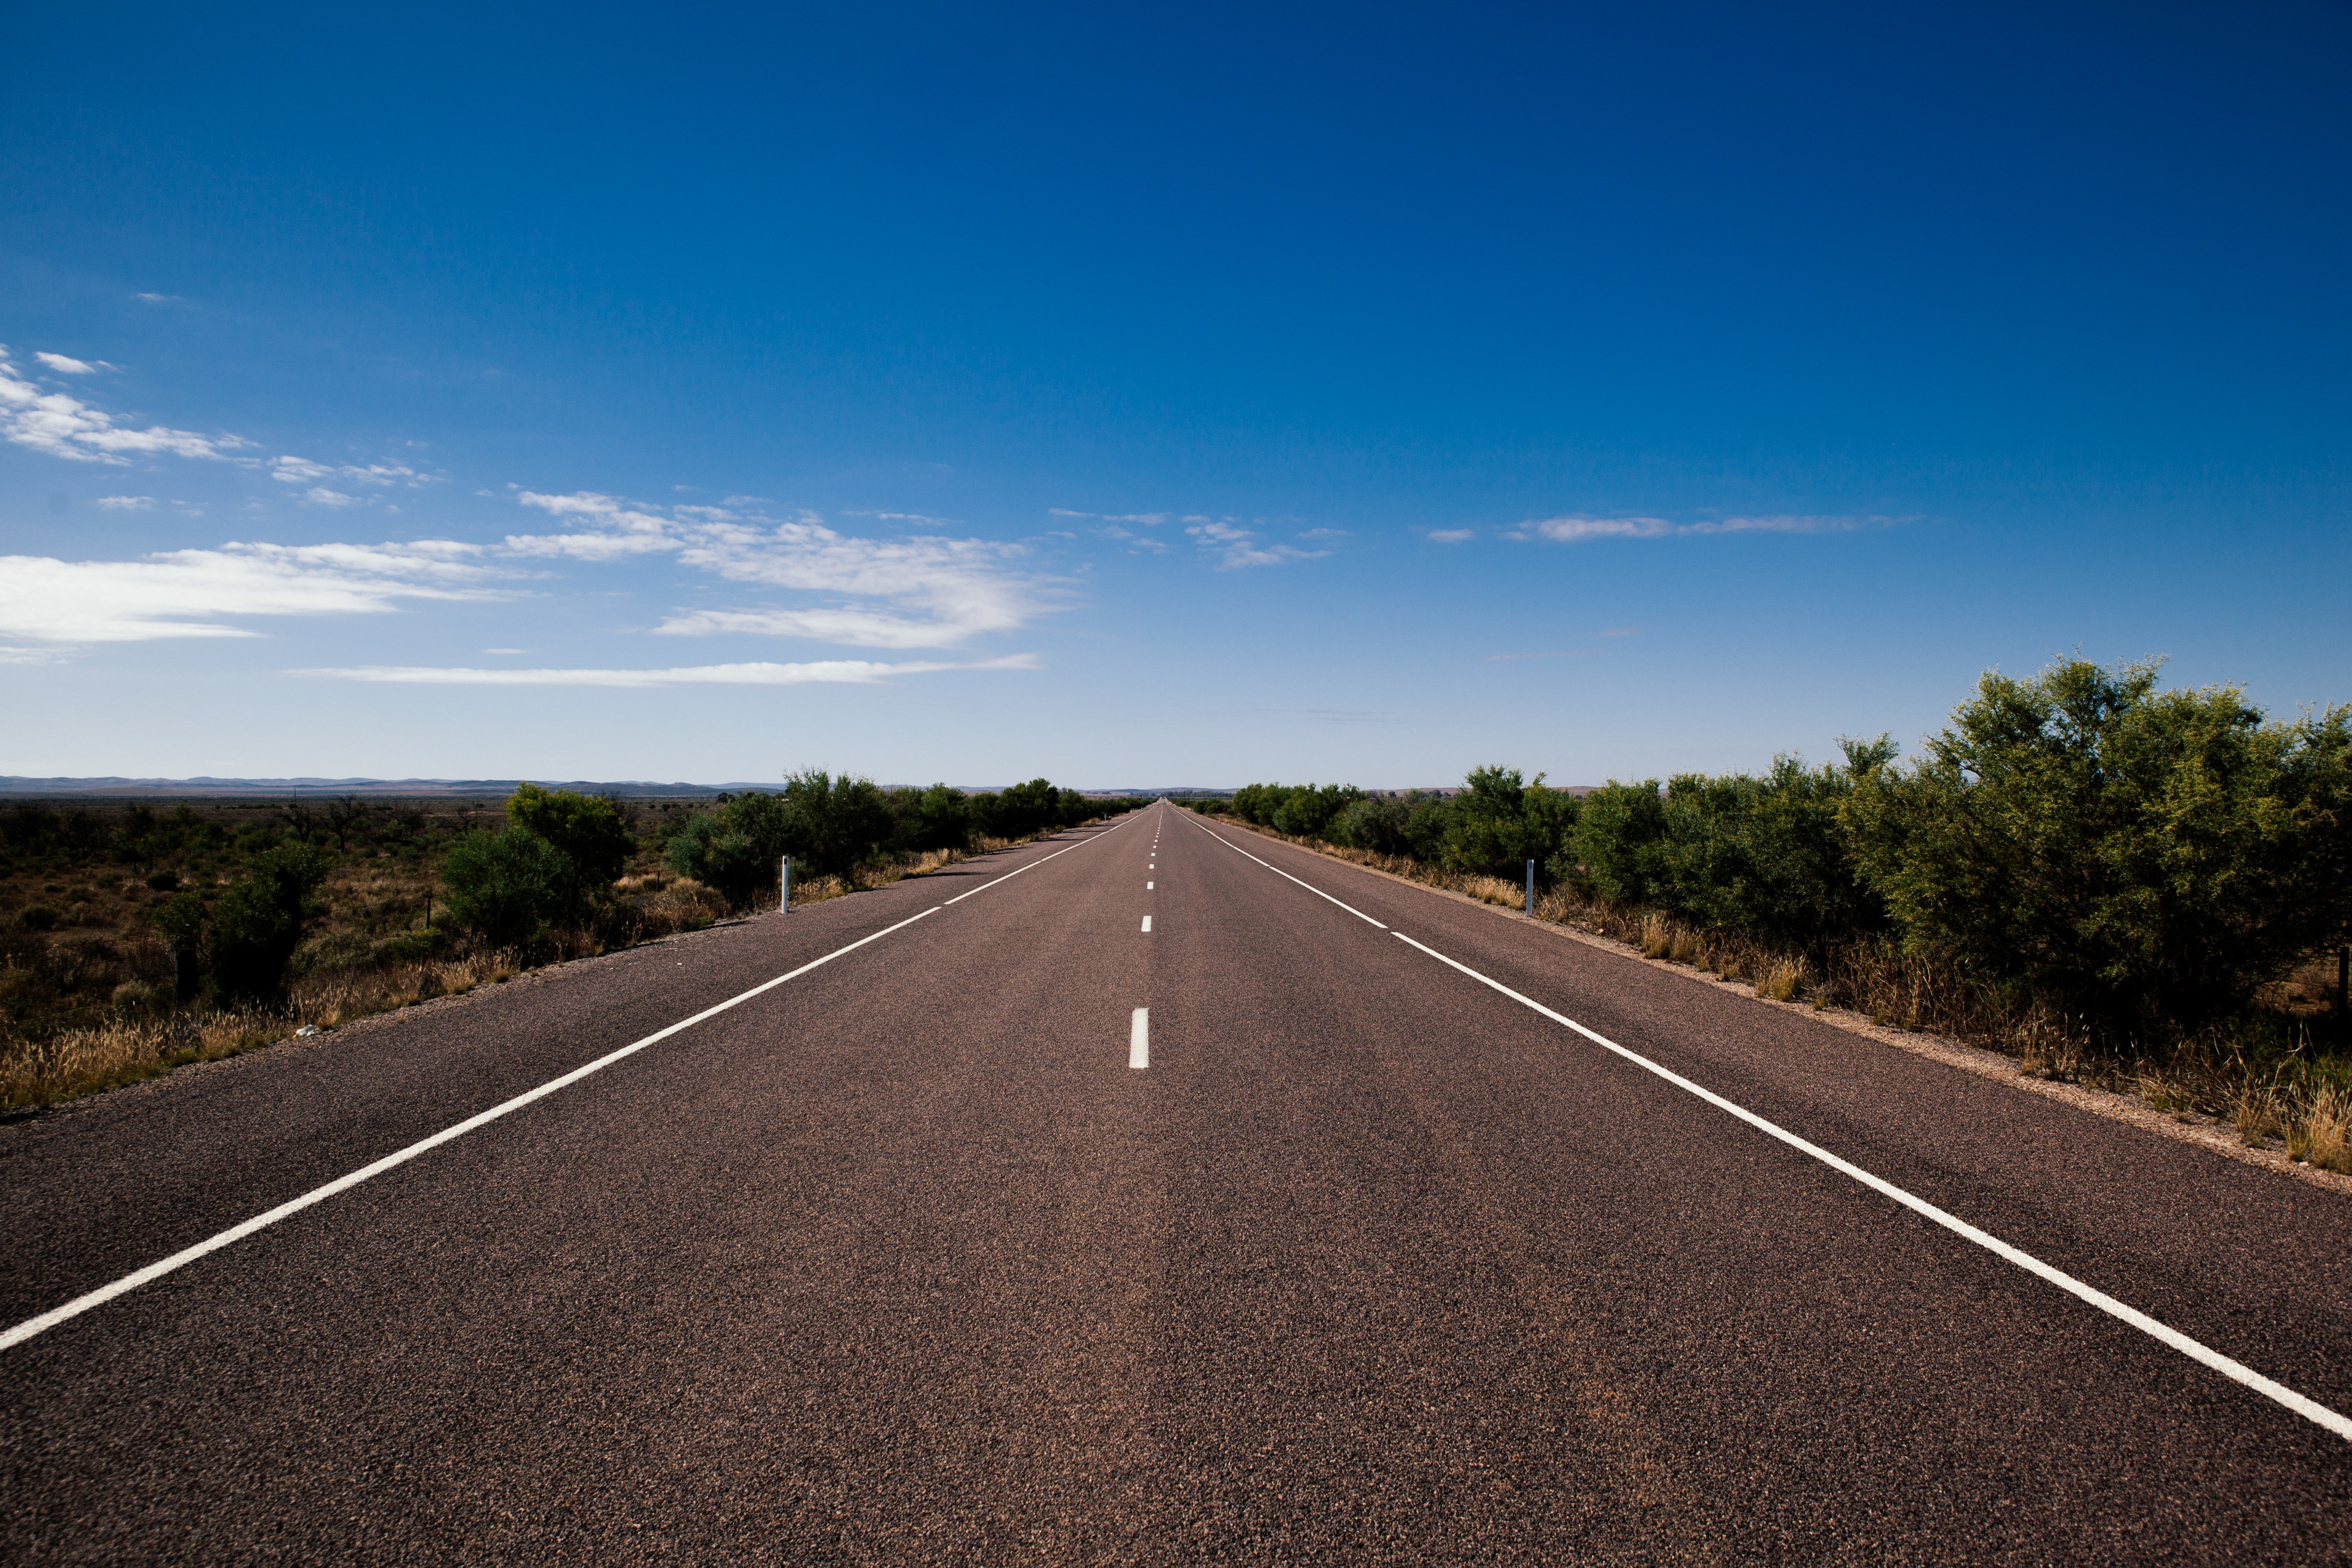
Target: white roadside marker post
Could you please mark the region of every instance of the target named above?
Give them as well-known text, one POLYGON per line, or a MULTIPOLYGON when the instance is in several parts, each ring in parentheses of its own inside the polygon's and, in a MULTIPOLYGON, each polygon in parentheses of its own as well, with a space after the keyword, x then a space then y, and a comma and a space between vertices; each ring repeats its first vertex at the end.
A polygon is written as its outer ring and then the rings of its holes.
POLYGON ((780 906, 780 913, 789 913, 790 870, 791 858, 787 855, 782 860, 780 906))
POLYGON ((1530 858, 1526 863, 1526 913, 1531 918, 1535 913, 1536 892, 1535 889, 1536 868, 1536 861, 1530 858))

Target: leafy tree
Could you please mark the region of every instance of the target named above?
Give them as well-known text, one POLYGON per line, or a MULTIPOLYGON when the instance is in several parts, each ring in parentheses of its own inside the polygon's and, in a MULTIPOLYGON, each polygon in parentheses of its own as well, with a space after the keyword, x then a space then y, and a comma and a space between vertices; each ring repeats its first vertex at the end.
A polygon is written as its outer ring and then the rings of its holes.
POLYGON ((153 910, 152 921, 174 958, 176 995, 181 1002, 193 998, 201 987, 204 952, 203 942, 205 913, 201 897, 192 889, 174 894, 153 910))
POLYGON ((620 876, 635 847, 635 838, 619 805, 610 798, 543 788, 525 781, 508 800, 507 812, 510 826, 539 835, 564 854, 574 870, 574 882, 567 891, 568 901, 576 909, 607 889, 620 876))
POLYGON ((470 832, 452 846, 440 877, 451 919, 478 932, 497 946, 521 946, 536 939, 549 922, 573 910, 579 870, 563 852, 540 834, 510 826, 503 832, 470 832))
POLYGON ((788 851, 816 873, 852 879, 858 865, 876 857, 888 839, 894 825, 887 799, 871 780, 810 768, 788 776, 781 796, 788 851))
POLYGON ((1813 946, 1836 936, 1884 929, 1887 920, 1884 900, 1863 881, 1840 826, 1840 809, 1859 779, 1892 760, 1894 746, 1883 737, 1874 742, 1845 742, 1847 763, 1809 770, 1798 758, 1780 757, 1768 775, 1676 776, 1664 802, 1663 872, 1651 896, 1673 912, 1699 923, 1756 934, 1794 946, 1813 946))
MULTIPOLYGON (((738 908, 749 903, 759 890, 777 887, 784 841, 779 819, 772 834, 739 825, 739 817, 768 813, 733 813, 734 801, 719 812, 697 815, 678 828, 668 840, 667 861, 674 871, 712 888, 738 908)), ((774 801, 772 795, 736 796, 736 801, 774 801)))
POLYGON ((1289 791, 1270 811, 1270 824, 1278 831, 1297 837, 1320 837, 1333 818, 1363 794, 1353 786, 1329 785, 1319 787, 1310 784, 1289 791))
POLYGON ((2105 668, 2074 658, 2023 682, 1989 672, 1913 769, 1877 768, 1860 778, 1841 816, 1865 878, 1884 895, 1911 942, 1952 952, 1989 977, 2016 979, 2116 1026, 2195 1026, 2245 1002, 2257 984, 2346 930, 2352 864, 2352 709, 2334 708, 2293 724, 2272 723, 2234 688, 2157 692, 2154 662, 2105 668))
POLYGON ((1567 844, 1578 813, 1574 795, 1544 787, 1542 773, 1524 784, 1517 770, 1491 765, 1474 768, 1466 777, 1464 790, 1454 798, 1442 840, 1442 861, 1449 869, 1515 878, 1530 858, 1546 868, 1567 844))
POLYGON ((1654 779, 1625 784, 1613 780, 1582 799, 1572 838, 1572 864, 1554 863, 1555 879, 1577 879, 1604 900, 1625 907, 1662 903, 1669 882, 1665 816, 1657 781, 1654 779))
POLYGON ((320 847, 288 844, 258 854, 247 873, 223 892, 214 907, 208 954, 213 983, 222 994, 237 999, 269 999, 282 992, 286 967, 302 940, 308 896, 324 880, 333 863, 331 855, 320 847))

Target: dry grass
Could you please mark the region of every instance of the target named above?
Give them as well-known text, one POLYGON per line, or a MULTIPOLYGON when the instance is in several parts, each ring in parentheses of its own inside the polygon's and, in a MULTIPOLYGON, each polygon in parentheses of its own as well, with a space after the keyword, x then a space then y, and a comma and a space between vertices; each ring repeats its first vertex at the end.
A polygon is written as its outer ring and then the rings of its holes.
POLYGON ((186 1063, 230 1056, 287 1039, 307 1026, 323 1028, 509 979, 522 970, 517 954, 484 950, 426 962, 312 974, 296 982, 284 1006, 224 1009, 174 1014, 139 1013, 38 1038, 0 1038, 0 1110, 44 1105, 157 1076, 186 1063))
POLYGON ((2352 1173, 2352 1095, 2335 1083, 2326 1083, 2309 1097, 2300 1117, 2289 1123, 2285 1134, 2289 1156, 2331 1171, 2352 1173))

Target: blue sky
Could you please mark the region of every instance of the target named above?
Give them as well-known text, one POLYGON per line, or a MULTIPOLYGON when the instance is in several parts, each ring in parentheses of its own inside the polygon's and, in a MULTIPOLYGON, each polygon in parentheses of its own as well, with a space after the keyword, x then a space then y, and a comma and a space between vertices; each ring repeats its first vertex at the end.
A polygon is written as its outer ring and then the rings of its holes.
POLYGON ((1571 783, 1832 755, 1836 735, 1930 731, 1985 668, 2165 656, 2174 681, 2240 683, 2277 714, 2349 698, 2352 22, 2341 6, 1823 8, 664 10, 56 8, 12 16, 0 98, 0 773, 764 779, 811 763, 898 780, 1425 784, 1497 760, 1571 783))

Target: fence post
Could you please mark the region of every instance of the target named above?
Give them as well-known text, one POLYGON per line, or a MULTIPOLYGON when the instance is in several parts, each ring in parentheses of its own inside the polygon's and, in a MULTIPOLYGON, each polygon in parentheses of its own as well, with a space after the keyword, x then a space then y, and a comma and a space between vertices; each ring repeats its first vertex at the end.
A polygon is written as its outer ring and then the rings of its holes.
POLYGON ((791 857, 785 856, 782 860, 780 913, 788 913, 789 908, 790 873, 791 857))
POLYGON ((1530 858, 1526 863, 1526 913, 1532 918, 1536 911, 1536 861, 1530 858))

